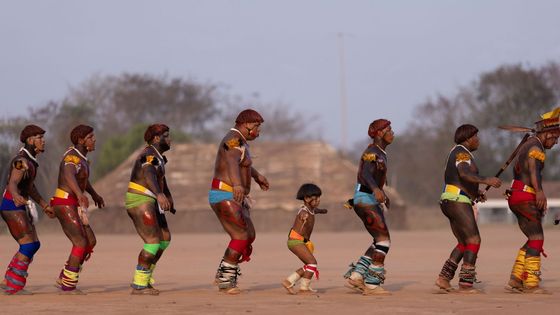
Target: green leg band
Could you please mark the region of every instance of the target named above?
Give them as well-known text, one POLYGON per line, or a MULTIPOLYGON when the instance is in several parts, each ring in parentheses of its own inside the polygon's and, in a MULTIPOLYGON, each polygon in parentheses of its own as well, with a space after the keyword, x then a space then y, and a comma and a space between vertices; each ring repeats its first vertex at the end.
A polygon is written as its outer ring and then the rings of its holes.
POLYGON ((170 241, 161 241, 160 240, 159 247, 162 251, 169 247, 170 243, 170 241))
POLYGON ((143 249, 147 252, 155 256, 160 248, 160 244, 159 243, 157 244, 144 244, 143 249))

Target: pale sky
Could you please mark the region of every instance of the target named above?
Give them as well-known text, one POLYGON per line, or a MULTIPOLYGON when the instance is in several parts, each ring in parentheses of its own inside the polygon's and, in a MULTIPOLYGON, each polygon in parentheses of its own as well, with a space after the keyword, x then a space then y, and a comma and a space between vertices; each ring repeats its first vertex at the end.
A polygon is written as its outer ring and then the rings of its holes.
POLYGON ((220 0, 178 1, 101 0, 89 1, 66 0, 50 1, 0 0, 0 109, 3 115, 24 114, 29 106, 43 105, 49 100, 60 100, 74 86, 95 74, 107 75, 128 72, 163 74, 228 85, 230 93, 248 97, 256 92, 264 102, 282 102, 308 115, 319 115, 324 139, 334 145, 340 145, 340 107, 338 33, 344 33, 350 144, 365 138, 369 122, 380 117, 391 119, 398 134, 413 118, 412 111, 415 106, 438 93, 453 94, 458 86, 468 84, 481 73, 505 63, 520 63, 537 66, 549 61, 560 61, 560 1, 475 0, 407 1, 317 1, 292 0, 274 1, 232 1, 220 0))

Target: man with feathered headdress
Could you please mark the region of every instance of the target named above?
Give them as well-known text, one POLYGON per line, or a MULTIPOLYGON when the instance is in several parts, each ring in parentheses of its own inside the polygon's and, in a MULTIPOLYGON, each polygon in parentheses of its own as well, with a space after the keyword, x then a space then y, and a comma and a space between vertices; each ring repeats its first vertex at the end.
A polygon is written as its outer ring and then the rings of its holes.
POLYGON ((509 208, 516 215, 521 231, 527 236, 528 240, 520 249, 516 258, 506 290, 517 293, 528 293, 545 294, 549 292, 539 286, 541 271, 541 256, 543 252, 544 235, 541 221, 547 209, 547 199, 542 187, 542 173, 546 156, 545 151, 552 148, 558 141, 560 134, 560 106, 552 111, 542 115, 541 120, 537 121, 535 131, 521 147, 513 168, 514 178, 511 188, 507 191, 509 208))

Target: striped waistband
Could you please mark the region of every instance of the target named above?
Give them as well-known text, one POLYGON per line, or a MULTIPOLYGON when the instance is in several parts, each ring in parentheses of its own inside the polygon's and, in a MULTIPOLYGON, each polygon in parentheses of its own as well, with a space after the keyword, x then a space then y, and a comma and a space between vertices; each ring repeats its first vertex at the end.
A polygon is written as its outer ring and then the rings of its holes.
POLYGON ((457 186, 450 184, 446 184, 444 187, 443 192, 446 193, 450 193, 458 195, 462 195, 470 198, 470 197, 466 192, 462 190, 457 186))
POLYGON ((511 189, 514 191, 521 191, 533 194, 536 194, 536 192, 534 188, 530 186, 524 184, 522 181, 518 180, 513 180, 511 185, 511 189))
POLYGON ((145 187, 139 184, 133 182, 129 182, 128 188, 136 190, 141 192, 151 197, 156 198, 156 196, 152 191, 145 187))
POLYGON ((229 192, 233 192, 233 187, 230 185, 218 179, 214 178, 212 181, 211 186, 212 189, 217 189, 229 192))
POLYGON ((55 190, 54 197, 64 199, 69 199, 70 195, 69 193, 59 188, 58 188, 55 190))

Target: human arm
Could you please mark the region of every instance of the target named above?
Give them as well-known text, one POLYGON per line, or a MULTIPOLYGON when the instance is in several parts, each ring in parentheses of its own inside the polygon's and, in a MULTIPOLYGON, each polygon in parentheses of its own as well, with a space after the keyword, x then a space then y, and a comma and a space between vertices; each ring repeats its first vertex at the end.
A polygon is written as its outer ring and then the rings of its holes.
POLYGON ((76 178, 78 172, 76 164, 67 162, 61 169, 63 179, 65 184, 77 198, 80 206, 85 208, 89 208, 89 201, 80 188, 76 178))
POLYGON ((86 188, 86 192, 88 192, 91 196, 93 200, 95 205, 99 208, 101 208, 105 207, 105 204, 103 198, 98 194, 97 193, 91 184, 89 180, 88 180, 86 188))
POLYGON ((15 161, 14 166, 11 171, 10 176, 8 183, 7 188, 11 195, 16 206, 21 206, 27 204, 27 199, 20 195, 18 188, 18 184, 20 183, 24 176, 27 169, 25 162, 20 162, 23 164, 15 164, 19 161, 15 161))
POLYGON ((251 167, 251 176, 259 186, 260 186, 261 190, 266 191, 269 189, 269 185, 268 181, 265 176, 264 176, 257 171, 254 167, 251 167))
POLYGON ((36 187, 34 183, 29 192, 29 196, 41 207, 46 215, 50 218, 54 218, 55 216, 53 208, 49 205, 49 203, 44 200, 41 196, 36 187))
POLYGON ((241 150, 236 147, 227 147, 224 153, 226 164, 227 173, 232 185, 233 189, 233 194, 234 200, 240 203, 243 202, 245 195, 245 187, 242 185, 240 168, 241 150))
POLYGON ((537 208, 543 210, 547 210, 547 199, 545 194, 542 188, 542 176, 541 174, 542 164, 544 161, 544 152, 538 149, 534 148, 529 151, 527 162, 530 184, 535 190, 537 208))

